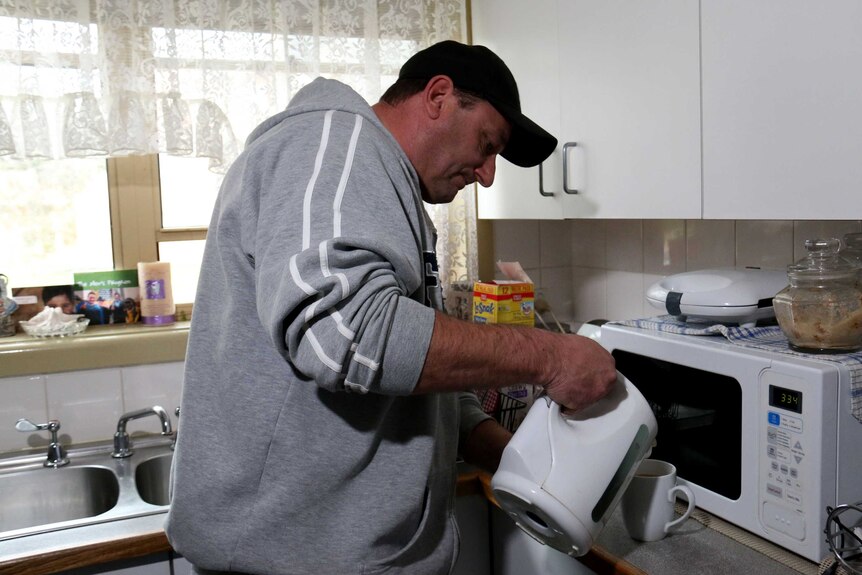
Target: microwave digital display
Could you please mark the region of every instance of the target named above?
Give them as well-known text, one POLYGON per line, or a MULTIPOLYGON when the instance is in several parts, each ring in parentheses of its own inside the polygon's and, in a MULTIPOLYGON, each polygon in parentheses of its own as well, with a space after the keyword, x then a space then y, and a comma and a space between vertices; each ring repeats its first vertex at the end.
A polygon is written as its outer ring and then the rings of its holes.
POLYGON ((802 392, 788 389, 772 385, 769 385, 769 405, 775 407, 802 414, 802 392))

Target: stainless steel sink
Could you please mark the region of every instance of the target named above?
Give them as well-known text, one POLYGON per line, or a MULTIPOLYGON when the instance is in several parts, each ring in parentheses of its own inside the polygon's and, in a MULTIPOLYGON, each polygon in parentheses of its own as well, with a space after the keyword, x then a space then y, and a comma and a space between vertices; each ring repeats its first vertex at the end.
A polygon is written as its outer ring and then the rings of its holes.
POLYGON ((44 455, 32 455, 0 459, 0 541, 36 534, 167 512, 168 508, 167 484, 172 454, 169 439, 158 436, 153 439, 136 440, 134 456, 121 459, 111 458, 111 445, 94 446, 83 449, 70 449, 68 455, 70 463, 64 467, 50 468, 43 467, 44 455))
POLYGON ((137 466, 135 474, 135 482, 140 497, 146 502, 155 505, 168 505, 170 501, 169 490, 169 479, 172 455, 162 455, 143 461, 137 466))
POLYGON ((119 485, 116 475, 110 470, 99 467, 78 467, 67 469, 43 468, 0 476, 0 532, 3 532, 99 515, 113 508, 117 503, 119 496, 119 485))

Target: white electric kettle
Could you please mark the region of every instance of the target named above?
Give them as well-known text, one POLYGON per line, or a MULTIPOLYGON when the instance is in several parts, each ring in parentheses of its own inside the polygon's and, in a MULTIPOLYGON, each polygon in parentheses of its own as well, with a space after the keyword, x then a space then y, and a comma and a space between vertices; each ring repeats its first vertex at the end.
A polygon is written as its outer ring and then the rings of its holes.
POLYGON ((496 500, 521 529, 539 541, 572 556, 581 556, 587 553, 621 498, 640 462, 650 453, 657 431, 657 422, 645 398, 622 374, 618 373, 616 383, 609 394, 592 405, 573 414, 562 413, 559 405, 544 395, 536 400, 504 451, 500 465, 492 479, 491 486, 496 500))

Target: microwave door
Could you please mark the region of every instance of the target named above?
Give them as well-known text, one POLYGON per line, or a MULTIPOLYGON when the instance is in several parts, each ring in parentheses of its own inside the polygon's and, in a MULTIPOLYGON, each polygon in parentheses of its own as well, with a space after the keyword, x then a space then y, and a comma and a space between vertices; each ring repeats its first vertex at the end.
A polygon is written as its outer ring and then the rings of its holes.
POLYGON ((645 397, 654 411, 658 424, 657 444, 653 449, 651 457, 674 463, 680 477, 705 489, 731 500, 738 500, 742 493, 743 467, 743 393, 739 382, 734 378, 617 349, 613 351, 618 370, 633 382, 645 397))

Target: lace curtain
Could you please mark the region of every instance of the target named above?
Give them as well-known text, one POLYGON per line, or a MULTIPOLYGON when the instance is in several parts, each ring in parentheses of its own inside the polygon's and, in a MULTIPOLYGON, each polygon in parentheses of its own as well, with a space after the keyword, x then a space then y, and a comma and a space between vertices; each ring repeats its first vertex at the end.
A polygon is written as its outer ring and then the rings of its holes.
MULTIPOLYGON (((296 91, 319 75, 344 81, 373 103, 394 80, 402 63, 418 49, 444 39, 464 40, 466 32, 465 0, 0 0, 0 154, 13 158, 65 158, 163 153, 208 158, 211 170, 223 173, 239 152, 247 135, 258 122, 284 108, 296 91)), ((453 204, 431 208, 440 235, 441 273, 447 286, 468 286, 477 273, 475 241, 475 205, 472 190, 465 190, 453 204)), ((450 306, 462 305, 453 297, 447 297, 450 306)))

